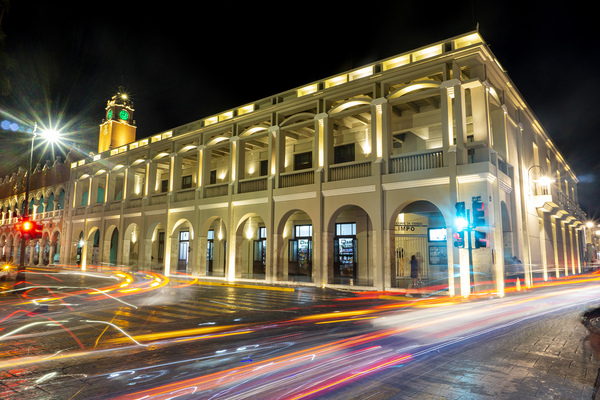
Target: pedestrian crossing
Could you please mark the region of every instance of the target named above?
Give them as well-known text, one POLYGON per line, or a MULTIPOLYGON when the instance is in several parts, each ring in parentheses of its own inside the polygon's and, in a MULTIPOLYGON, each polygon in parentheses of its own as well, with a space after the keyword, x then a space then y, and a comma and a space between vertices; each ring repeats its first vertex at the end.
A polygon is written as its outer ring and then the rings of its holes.
POLYGON ((255 293, 228 294, 205 296, 194 299, 180 299, 151 304, 144 304, 137 308, 128 306, 124 306, 117 309, 105 309, 80 311, 76 309, 70 313, 82 319, 95 320, 100 320, 113 323, 121 327, 129 328, 147 326, 153 324, 170 323, 185 320, 198 320, 205 321, 210 318, 238 313, 251 312, 269 312, 278 311, 283 313, 292 311, 286 310, 313 304, 331 299, 320 296, 299 294, 294 292, 253 291, 255 293))

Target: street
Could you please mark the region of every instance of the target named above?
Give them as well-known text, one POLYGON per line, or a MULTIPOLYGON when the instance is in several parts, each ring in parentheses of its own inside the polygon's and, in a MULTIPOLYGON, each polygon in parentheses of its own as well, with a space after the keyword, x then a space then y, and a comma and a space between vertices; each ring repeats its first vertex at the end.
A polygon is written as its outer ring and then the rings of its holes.
POLYGON ((403 297, 388 293, 357 293, 316 288, 296 288, 202 282, 185 277, 176 279, 149 272, 89 272, 37 270, 26 273, 27 287, 15 293, 5 282, 0 296, 0 397, 12 399, 85 399, 93 398, 152 399, 482 399, 590 399, 600 365, 583 342, 587 332, 578 320, 585 307, 598 305, 599 275, 578 275, 569 280, 556 280, 500 298, 478 298, 467 301, 446 297, 403 297))

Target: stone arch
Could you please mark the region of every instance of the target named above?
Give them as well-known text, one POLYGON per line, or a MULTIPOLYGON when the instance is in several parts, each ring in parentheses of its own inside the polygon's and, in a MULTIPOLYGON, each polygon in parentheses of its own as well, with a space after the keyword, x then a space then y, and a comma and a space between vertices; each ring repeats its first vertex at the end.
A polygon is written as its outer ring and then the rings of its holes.
POLYGON ((163 271, 165 263, 166 238, 166 232, 165 225, 160 221, 153 221, 148 227, 143 238, 142 248, 144 264, 144 267, 151 270, 158 270, 163 271))
POLYGON ((304 121, 314 121, 316 114, 308 112, 303 112, 292 115, 281 122, 280 127, 283 128, 289 125, 304 121))
POLYGON ((169 240, 170 246, 167 246, 171 251, 165 256, 170 258, 169 268, 170 272, 184 273, 186 274, 192 271, 194 267, 193 258, 191 257, 192 253, 194 233, 193 225, 187 218, 181 218, 175 222, 166 240, 169 240))
POLYGON ((261 124, 257 125, 254 125, 249 127, 239 134, 239 137, 247 137, 256 134, 260 132, 266 132, 269 128, 269 126, 265 124, 261 124))
POLYGON ((110 265, 116 265, 118 261, 119 243, 119 237, 120 233, 118 227, 115 225, 111 225, 106 229, 102 246, 103 249, 102 254, 102 262, 107 263, 110 265))
POLYGON ((60 262, 61 247, 60 242, 60 229, 56 228, 51 231, 50 238, 50 263, 53 264, 60 262))
POLYGON ((234 233, 235 237, 235 255, 234 272, 236 278, 255 279, 266 279, 267 271, 266 261, 268 248, 268 238, 271 232, 267 232, 265 221, 258 213, 253 212, 244 214, 237 222, 234 233))
POLYGON ((131 223, 125 230, 124 234, 121 241, 122 249, 122 260, 121 262, 123 265, 130 266, 135 269, 138 269, 138 263, 140 248, 140 244, 141 234, 139 226, 135 223, 131 223))
POLYGON ((7 240, 8 238, 6 234, 4 233, 3 233, 0 238, 0 258, 2 261, 6 261, 7 251, 7 240))
POLYGON ((448 287, 448 281, 452 263, 448 250, 450 239, 451 230, 441 209, 434 203, 429 200, 419 199, 413 199, 399 205, 393 212, 388 226, 393 235, 392 253, 390 256, 393 261, 396 282, 399 287, 411 287, 411 267, 410 260, 414 254, 421 268, 421 275, 422 281, 425 285, 437 288, 444 289, 448 287))
POLYGON ((366 209, 354 204, 346 204, 338 207, 331 215, 326 225, 324 233, 328 252, 332 260, 327 266, 328 270, 326 271, 328 283, 350 285, 373 286, 375 282, 373 259, 375 248, 373 220, 366 209))
POLYGON ((100 229, 96 226, 92 226, 89 230, 85 238, 86 250, 86 266, 96 266, 100 265, 100 229))
POLYGON ((313 282, 314 270, 314 240, 315 236, 313 226, 313 220, 309 214, 303 210, 299 209, 293 209, 286 212, 281 218, 277 226, 273 236, 273 247, 275 248, 274 259, 274 271, 277 279, 285 281, 300 281, 313 282))
POLYGON ((329 111, 329 115, 334 115, 340 112, 347 110, 347 109, 361 106, 370 105, 372 100, 371 98, 367 97, 356 97, 347 100, 343 102, 332 107, 329 111))
POLYGON ((83 229, 77 229, 73 231, 71 251, 70 254, 70 263, 79 266, 82 264, 82 258, 83 246, 85 242, 84 239, 84 234, 83 229))
POLYGON ((225 276, 228 255, 227 248, 227 243, 228 235, 227 224, 224 219, 218 216, 211 216, 205 220, 198 232, 198 256, 197 260, 198 270, 198 274, 201 275, 221 277, 225 276))
POLYGON ((387 97, 388 100, 390 100, 418 91, 430 89, 440 88, 441 82, 430 80, 422 80, 420 81, 412 82, 408 84, 402 86, 390 93, 387 97))

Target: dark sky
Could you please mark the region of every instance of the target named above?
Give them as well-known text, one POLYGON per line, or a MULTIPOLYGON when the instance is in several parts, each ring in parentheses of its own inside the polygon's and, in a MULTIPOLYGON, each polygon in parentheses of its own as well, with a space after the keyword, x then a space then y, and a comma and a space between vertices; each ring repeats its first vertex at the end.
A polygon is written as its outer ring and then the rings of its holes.
MULTIPOLYGON (((395 1, 363 2, 209 2, 194 2, 202 5, 188 7, 187 2, 161 2, 157 7, 141 1, 108 2, 13 0, 2 27, 6 35, 5 50, 18 64, 12 74, 13 93, 8 97, 0 97, 1 111, 31 121, 36 114, 42 120, 59 118, 79 147, 87 151, 97 151, 98 127, 102 120, 106 102, 122 84, 134 101, 138 139, 375 61, 474 30, 478 22, 480 32, 579 178, 580 203, 590 217, 600 218, 597 183, 600 175, 597 135, 600 131, 598 55, 594 20, 590 10, 568 7, 579 3, 561 3, 561 7, 537 6, 526 1, 454 2, 395 1)), ((14 139, 25 135, 0 131, 0 144, 5 152, 0 170, 2 176, 27 162, 27 143, 19 147, 14 139)))

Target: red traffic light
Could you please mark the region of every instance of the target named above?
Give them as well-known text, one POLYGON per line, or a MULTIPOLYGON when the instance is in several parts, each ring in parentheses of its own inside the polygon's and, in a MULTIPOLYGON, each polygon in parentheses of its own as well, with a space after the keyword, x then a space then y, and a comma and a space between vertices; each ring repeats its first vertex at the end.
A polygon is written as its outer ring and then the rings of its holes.
POLYGON ((23 236, 28 235, 30 239, 34 239, 39 238, 42 236, 43 225, 34 221, 28 219, 24 219, 16 224, 15 227, 23 236))
POLYGON ((21 229, 23 233, 29 233, 32 231, 33 227, 33 223, 31 221, 25 220, 27 221, 23 221, 22 225, 22 229, 21 229))
POLYGON ((454 246, 458 248, 463 248, 465 245, 464 236, 465 232, 463 231, 459 232, 455 232, 453 235, 454 241, 454 246))

